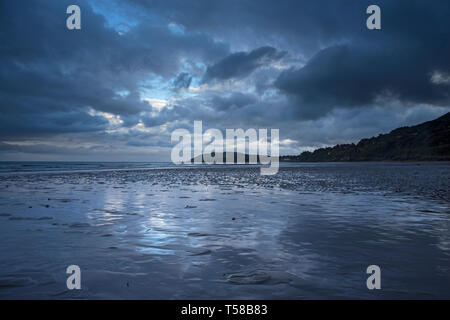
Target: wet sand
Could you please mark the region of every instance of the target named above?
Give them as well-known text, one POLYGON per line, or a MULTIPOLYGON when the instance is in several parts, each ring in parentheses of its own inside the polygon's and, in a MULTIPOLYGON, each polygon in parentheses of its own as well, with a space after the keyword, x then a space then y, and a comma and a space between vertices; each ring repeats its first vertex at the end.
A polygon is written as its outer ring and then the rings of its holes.
POLYGON ((284 166, 276 176, 261 176, 259 168, 202 166, 198 167, 73 172, 13 173, 0 175, 0 298, 72 299, 231 299, 376 298, 450 298, 450 222, 449 191, 450 163, 361 163, 357 164, 328 164, 284 166), (366 267, 373 264, 380 265, 382 272, 382 290, 371 291, 366 288, 366 267), (67 290, 65 268, 71 264, 79 265, 82 273, 82 290, 67 290))

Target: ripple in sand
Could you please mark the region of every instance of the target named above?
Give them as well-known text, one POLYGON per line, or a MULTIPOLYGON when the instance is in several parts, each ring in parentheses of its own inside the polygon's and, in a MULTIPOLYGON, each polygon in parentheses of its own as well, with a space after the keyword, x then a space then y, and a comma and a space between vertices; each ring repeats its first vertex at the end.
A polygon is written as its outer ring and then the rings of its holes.
POLYGON ((23 287, 32 285, 35 283, 31 278, 27 277, 22 278, 4 277, 6 278, 0 278, 0 288, 6 288, 23 287))
POLYGON ((29 220, 33 220, 33 218, 29 217, 13 217, 15 216, 11 217, 10 216, 9 220, 16 221, 29 220))
POLYGON ((211 234, 201 233, 196 232, 192 232, 187 234, 188 236, 197 237, 201 237, 208 236, 211 234))
POLYGON ((11 216, 11 214, 5 213, 0 213, 0 217, 7 217, 11 216))
POLYGON ((216 201, 216 199, 210 198, 207 198, 203 199, 198 200, 200 201, 216 201))
POLYGON ((186 251, 188 252, 190 256, 197 256, 209 254, 211 253, 211 250, 204 248, 191 248, 186 251))
POLYGON ((227 282, 234 284, 243 285, 257 284, 261 284, 265 283, 271 279, 270 275, 264 272, 258 271, 254 271, 256 272, 243 273, 239 273, 231 274, 227 276, 227 282))
POLYGON ((68 230, 64 231, 64 233, 79 234, 87 234, 89 233, 84 231, 78 230, 68 230))
POLYGON ((73 223, 68 226, 71 228, 77 228, 90 227, 91 225, 87 223, 73 223))

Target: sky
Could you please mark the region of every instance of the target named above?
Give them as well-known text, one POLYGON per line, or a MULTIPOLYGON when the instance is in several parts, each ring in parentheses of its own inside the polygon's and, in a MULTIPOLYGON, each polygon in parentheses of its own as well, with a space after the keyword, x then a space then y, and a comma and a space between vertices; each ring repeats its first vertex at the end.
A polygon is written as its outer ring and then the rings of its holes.
POLYGON ((404 126, 413 125, 436 118, 450 111, 450 2, 446 0, 388 0, 384 1, 348 0, 225 0, 0 0, 0 161, 170 161, 171 133, 178 128, 192 129, 195 120, 202 120, 204 129, 249 128, 280 129, 280 154, 285 155, 343 143, 350 143, 404 126), (68 30, 66 8, 73 3, 81 8, 81 30, 68 30), (367 6, 377 4, 381 10, 381 30, 367 30, 367 6))

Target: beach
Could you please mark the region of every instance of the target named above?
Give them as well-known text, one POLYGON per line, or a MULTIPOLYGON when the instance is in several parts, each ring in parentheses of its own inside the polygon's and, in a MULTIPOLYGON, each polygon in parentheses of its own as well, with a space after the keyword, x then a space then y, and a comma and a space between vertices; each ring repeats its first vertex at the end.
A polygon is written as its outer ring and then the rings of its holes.
POLYGON ((262 177, 258 166, 234 165, 196 165, 188 166, 128 164, 102 167, 89 165, 57 164, 25 167, 17 163, 4 165, 0 171, 0 299, 331 299, 450 299, 450 162, 401 163, 283 163, 277 175, 262 177), (77 264, 81 270, 81 290, 68 290, 66 286, 66 267, 77 264), (366 285, 368 265, 378 265, 381 269, 381 290, 368 290, 366 285))

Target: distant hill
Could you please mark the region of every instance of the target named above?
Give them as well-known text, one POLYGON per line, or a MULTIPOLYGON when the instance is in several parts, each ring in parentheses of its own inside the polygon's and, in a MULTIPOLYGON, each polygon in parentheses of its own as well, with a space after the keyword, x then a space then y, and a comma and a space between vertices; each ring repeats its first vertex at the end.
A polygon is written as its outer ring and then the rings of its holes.
POLYGON ((387 134, 381 134, 376 137, 361 140, 356 144, 344 144, 331 147, 318 149, 313 152, 304 152, 296 156, 281 156, 279 161, 321 162, 330 161, 330 162, 343 161, 424 161, 445 160, 450 161, 450 112, 437 119, 414 126, 410 127, 402 127, 394 130, 387 134))

